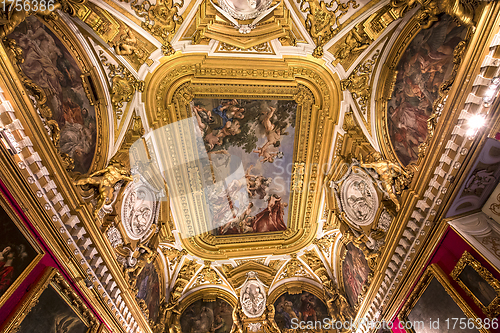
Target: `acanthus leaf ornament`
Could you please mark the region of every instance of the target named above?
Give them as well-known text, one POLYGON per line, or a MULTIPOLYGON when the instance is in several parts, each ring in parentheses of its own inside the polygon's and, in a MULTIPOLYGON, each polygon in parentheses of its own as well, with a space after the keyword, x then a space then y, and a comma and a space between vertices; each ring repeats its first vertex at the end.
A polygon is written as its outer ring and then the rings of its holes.
POLYGON ((109 62, 102 50, 99 52, 101 63, 109 70, 108 76, 110 77, 112 85, 111 90, 111 101, 118 120, 122 118, 124 103, 127 103, 131 101, 133 96, 136 91, 142 92, 144 89, 144 82, 136 79, 129 70, 128 70, 121 64, 117 66, 109 62))
POLYGON ((349 0, 345 3, 341 3, 340 0, 333 0, 329 3, 319 0, 296 0, 300 5, 300 10, 307 14, 305 25, 316 46, 312 56, 319 58, 323 56, 323 47, 341 30, 340 19, 349 11, 351 4, 353 10, 359 7, 355 0, 349 0))
POLYGON ((380 54, 380 50, 377 50, 371 58, 360 64, 354 69, 349 78, 341 81, 341 89, 344 90, 348 89, 351 93, 355 102, 360 109, 363 114, 367 114, 367 108, 371 94, 371 90, 370 81, 372 73, 375 67, 376 62, 380 54))

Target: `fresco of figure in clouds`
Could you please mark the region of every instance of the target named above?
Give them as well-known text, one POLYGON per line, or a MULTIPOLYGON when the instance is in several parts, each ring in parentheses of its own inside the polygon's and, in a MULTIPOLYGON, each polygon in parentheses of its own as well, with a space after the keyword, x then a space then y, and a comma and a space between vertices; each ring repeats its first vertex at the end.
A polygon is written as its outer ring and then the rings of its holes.
POLYGON ((208 157, 214 183, 206 193, 210 208, 212 224, 212 233, 216 235, 226 235, 262 232, 281 231, 286 229, 286 218, 288 210, 289 191, 291 176, 283 171, 285 166, 293 163, 293 152, 296 103, 291 101, 261 100, 229 99, 196 99, 190 104, 196 129, 203 139, 203 144, 208 157))
POLYGON ((418 159, 419 145, 427 140, 428 132, 427 121, 433 112, 434 103, 439 96, 439 90, 441 85, 450 78, 454 66, 453 55, 455 47, 464 39, 467 29, 456 24, 450 16, 444 15, 431 28, 421 30, 414 38, 405 50, 397 67, 397 75, 393 93, 388 103, 388 112, 387 122, 392 144, 402 164, 406 165, 418 159))
POLYGON ((233 324, 232 317, 232 312, 233 310, 230 304, 221 299, 217 298, 214 302, 205 302, 201 300, 196 301, 190 305, 183 312, 180 319, 182 333, 205 333, 209 332, 220 333, 230 333, 233 324))
POLYGON ((46 120, 55 120, 60 130, 59 148, 62 153, 66 154, 74 160, 74 172, 86 173, 90 168, 95 152, 97 132, 95 109, 90 103, 84 90, 81 75, 81 71, 71 54, 57 37, 36 16, 30 16, 13 31, 8 37, 16 42, 22 48, 24 61, 21 65, 22 72, 43 90, 47 98, 46 106, 50 109, 51 116, 46 120))

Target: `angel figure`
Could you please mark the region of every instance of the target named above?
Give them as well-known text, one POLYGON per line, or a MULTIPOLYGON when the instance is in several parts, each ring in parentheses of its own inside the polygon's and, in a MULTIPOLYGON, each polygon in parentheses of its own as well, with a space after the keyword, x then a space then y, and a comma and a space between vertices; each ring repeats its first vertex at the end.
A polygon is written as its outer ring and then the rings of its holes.
POLYGON ((265 144, 264 146, 253 151, 253 152, 258 154, 258 156, 263 158, 259 161, 263 163, 266 162, 273 163, 275 159, 276 158, 280 159, 284 156, 282 152, 278 151, 271 151, 272 147, 269 147, 271 146, 265 144))
POLYGON ((407 179, 412 175, 403 168, 396 164, 388 160, 383 159, 380 153, 377 152, 373 154, 374 162, 369 163, 365 163, 361 162, 359 167, 365 168, 369 168, 375 170, 383 184, 388 195, 391 200, 396 206, 396 211, 400 211, 400 204, 396 194, 398 188, 402 189, 401 188, 401 184, 396 184, 396 178, 398 182, 400 182, 399 177, 402 176, 407 179), (396 190, 392 187, 395 186, 396 190))
POLYGON ((114 188, 117 183, 121 181, 133 181, 133 178, 129 176, 129 172, 128 171, 117 166, 117 163, 113 163, 104 169, 94 172, 90 176, 78 180, 74 182, 74 185, 79 186, 92 185, 90 186, 98 187, 98 201, 95 208, 94 215, 95 219, 99 219, 99 212, 106 204, 110 204, 112 202, 114 193, 114 188))

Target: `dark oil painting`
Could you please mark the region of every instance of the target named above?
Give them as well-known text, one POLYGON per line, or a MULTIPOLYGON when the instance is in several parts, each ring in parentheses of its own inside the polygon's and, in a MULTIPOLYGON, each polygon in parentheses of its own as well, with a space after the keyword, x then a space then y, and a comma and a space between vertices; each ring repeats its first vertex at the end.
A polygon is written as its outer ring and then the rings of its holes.
POLYGON ((50 332, 59 333, 86 333, 88 328, 85 324, 53 287, 49 285, 49 287, 43 291, 36 304, 27 315, 22 322, 18 333, 46 333, 50 332))
POLYGON ((136 287, 138 291, 137 296, 140 299, 144 300, 149 312, 149 322, 156 322, 159 313, 160 297, 160 278, 155 266, 154 262, 146 265, 141 272, 137 278, 136 287))
POLYGON ((323 302, 316 296, 308 292, 301 292, 303 293, 293 295, 286 293, 280 296, 274 303, 275 311, 275 322, 282 331, 294 328, 294 323, 302 321, 306 322, 311 321, 315 322, 320 320, 322 323, 325 318, 329 318, 327 309, 323 302))
POLYGON ((96 143, 96 123, 95 108, 91 106, 84 89, 81 77, 82 73, 74 59, 62 43, 42 22, 34 16, 29 16, 7 37, 14 40, 22 48, 24 61, 21 65, 24 74, 43 90, 47 97, 46 105, 50 108, 52 115, 51 119, 56 121, 60 130, 60 140, 59 144, 61 153, 67 154, 74 159, 74 172, 86 173, 89 169, 94 155, 96 143))
POLYGON ((433 105, 439 94, 439 88, 445 81, 449 79, 453 69, 453 52, 456 46, 465 38, 466 28, 457 25, 449 15, 442 15, 438 22, 434 23, 431 28, 421 30, 410 43, 404 53, 397 67, 397 76, 393 93, 388 103, 388 112, 387 121, 392 144, 402 164, 407 165, 418 158, 418 146, 428 138, 427 120, 433 112, 433 105))
POLYGON ((361 293, 362 289, 368 278, 370 271, 368 264, 362 251, 356 247, 351 243, 346 245, 347 253, 342 265, 342 275, 345 291, 350 305, 354 307, 358 301, 358 297, 361 293))
POLYGON ((230 333, 233 324, 232 317, 232 313, 233 309, 231 305, 225 301, 219 298, 218 298, 213 302, 206 302, 201 299, 194 302, 185 309, 181 316, 180 321, 182 333, 205 333, 209 332, 218 333, 230 333))
POLYGON ((20 275, 36 257, 37 253, 33 247, 21 232, 5 210, 0 205, 0 292, 0 298, 4 295, 9 288, 16 280, 20 275))
POLYGON ((282 100, 211 99, 195 99, 191 104, 193 120, 209 160, 214 176, 214 187, 207 194, 212 220, 212 233, 216 235, 224 235, 281 231, 286 229, 290 195, 291 169, 293 162, 295 123, 297 105, 294 101, 282 100))

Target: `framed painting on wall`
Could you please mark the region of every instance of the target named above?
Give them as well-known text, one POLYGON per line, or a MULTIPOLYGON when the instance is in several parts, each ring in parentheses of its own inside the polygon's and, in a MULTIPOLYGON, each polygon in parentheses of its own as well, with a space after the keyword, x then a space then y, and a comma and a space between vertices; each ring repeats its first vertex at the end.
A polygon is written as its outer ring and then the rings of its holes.
POLYGON ((6 322, 0 331, 6 333, 16 332, 21 333, 44 333, 48 332, 95 333, 99 330, 99 323, 88 307, 86 305, 68 284, 59 272, 54 267, 49 267, 44 272, 42 276, 25 296, 6 322))
POLYGON ((443 271, 436 264, 432 264, 426 270, 398 315, 400 322, 404 324, 407 332, 417 333, 476 332, 488 333, 489 331, 478 324, 479 320, 477 316, 465 301, 461 297, 453 287, 443 271), (467 325, 470 321, 473 325, 467 325))
POLYGON ((0 306, 2 306, 36 265, 44 255, 43 252, 18 216, 8 204, 2 193, 0 196, 0 289, 0 306))
POLYGON ((470 252, 465 251, 450 275, 460 286, 474 301, 482 310, 484 314, 490 318, 494 318, 500 314, 500 282, 469 253, 470 252))

